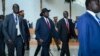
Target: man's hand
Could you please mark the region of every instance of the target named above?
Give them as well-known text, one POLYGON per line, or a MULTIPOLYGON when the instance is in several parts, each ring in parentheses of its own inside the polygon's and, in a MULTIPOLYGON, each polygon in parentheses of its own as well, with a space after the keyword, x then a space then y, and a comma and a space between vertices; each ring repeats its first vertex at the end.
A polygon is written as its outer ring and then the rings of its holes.
POLYGON ((8 43, 11 44, 13 44, 13 41, 10 39, 8 39, 8 43))
POLYGON ((60 46, 61 43, 61 40, 58 39, 57 42, 60 46))
POLYGON ((40 44, 44 43, 43 42, 42 38, 41 40, 40 38, 38 42, 40 43, 38 44, 40 44))

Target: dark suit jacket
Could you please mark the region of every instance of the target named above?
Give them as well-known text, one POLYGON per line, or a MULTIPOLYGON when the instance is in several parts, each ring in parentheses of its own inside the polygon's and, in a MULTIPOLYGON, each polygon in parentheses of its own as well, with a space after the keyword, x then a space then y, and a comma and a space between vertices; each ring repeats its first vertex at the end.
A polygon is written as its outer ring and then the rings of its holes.
MULTIPOLYGON (((15 41, 17 36, 17 33, 16 26, 13 14, 8 14, 10 15, 7 15, 4 21, 3 26, 3 31, 5 38, 6 42, 8 39, 12 39, 10 40, 15 41)), ((20 29, 21 33, 21 37, 22 37, 24 41, 26 41, 25 38, 25 34, 24 27, 22 22, 22 18, 21 17, 17 17, 19 18, 20 29)))
POLYGON ((79 55, 77 56, 100 56, 100 26, 95 19, 90 13, 86 12, 86 13, 82 15, 78 18, 77 25, 78 32, 79 44, 80 42, 79 47, 79 55))
POLYGON ((25 19, 23 19, 23 22, 25 29, 26 40, 29 41, 30 37, 30 35, 29 28, 27 24, 27 20, 25 19))
POLYGON ((73 38, 73 37, 76 38, 78 36, 76 36, 75 32, 74 28, 75 30, 75 25, 72 21, 72 19, 68 19, 70 31, 70 37, 73 38))
POLYGON ((36 35, 36 39, 39 40, 37 39, 42 39, 43 41, 43 43, 50 43, 52 38, 53 37, 58 38, 58 35, 55 29, 53 21, 50 19, 49 20, 51 26, 50 30, 48 27, 45 21, 44 17, 41 17, 41 18, 37 20, 35 33, 36 35))
POLYGON ((59 36, 62 41, 65 40, 70 40, 68 39, 72 36, 75 37, 74 24, 73 24, 71 19, 68 19, 69 24, 69 28, 70 28, 68 32, 68 27, 67 29, 66 24, 64 19, 63 17, 60 21, 59 19, 58 26, 58 30, 59 36))

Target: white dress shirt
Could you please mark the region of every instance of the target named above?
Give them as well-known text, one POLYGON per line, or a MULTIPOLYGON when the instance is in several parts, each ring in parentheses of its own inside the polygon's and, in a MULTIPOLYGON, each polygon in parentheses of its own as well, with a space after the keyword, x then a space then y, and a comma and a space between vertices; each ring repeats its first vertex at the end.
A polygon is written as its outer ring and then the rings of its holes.
POLYGON ((68 19, 64 18, 66 25, 68 28, 69 30, 69 24, 68 19))
POLYGON ((15 22, 16 23, 17 35, 17 36, 21 35, 19 23, 19 19, 17 14, 13 13, 15 22), (16 21, 16 19, 17 19, 17 20, 16 21))
POLYGON ((48 18, 44 17, 44 18, 47 24, 48 23, 49 23, 49 27, 50 27, 50 23, 48 18))

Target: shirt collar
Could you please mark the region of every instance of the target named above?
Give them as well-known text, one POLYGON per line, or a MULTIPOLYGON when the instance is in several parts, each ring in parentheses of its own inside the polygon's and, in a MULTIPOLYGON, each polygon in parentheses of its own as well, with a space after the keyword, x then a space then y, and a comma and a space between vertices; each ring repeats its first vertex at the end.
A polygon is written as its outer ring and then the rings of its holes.
POLYGON ((94 17, 97 15, 93 12, 89 10, 86 11, 89 13, 94 17))
POLYGON ((44 18, 46 22, 49 21, 48 18, 44 17, 44 18))
POLYGON ((19 15, 14 13, 13 14, 14 18, 16 18, 16 15, 19 15))
POLYGON ((15 15, 17 14, 13 13, 14 18, 17 16, 15 15))
POLYGON ((46 17, 43 18, 46 20, 46 17))
POLYGON ((64 18, 65 21, 68 21, 66 20, 68 19, 64 18))
POLYGON ((86 11, 91 14, 98 23, 99 23, 99 21, 97 17, 96 18, 96 13, 93 12, 89 10, 86 11))

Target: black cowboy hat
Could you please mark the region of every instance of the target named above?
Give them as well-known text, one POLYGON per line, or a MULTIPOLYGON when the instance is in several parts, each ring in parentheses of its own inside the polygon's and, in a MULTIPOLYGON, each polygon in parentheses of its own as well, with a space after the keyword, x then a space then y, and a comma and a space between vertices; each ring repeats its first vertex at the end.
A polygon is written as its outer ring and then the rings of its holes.
POLYGON ((43 8, 40 14, 40 16, 43 16, 43 13, 48 12, 49 12, 51 11, 46 8, 43 8))

